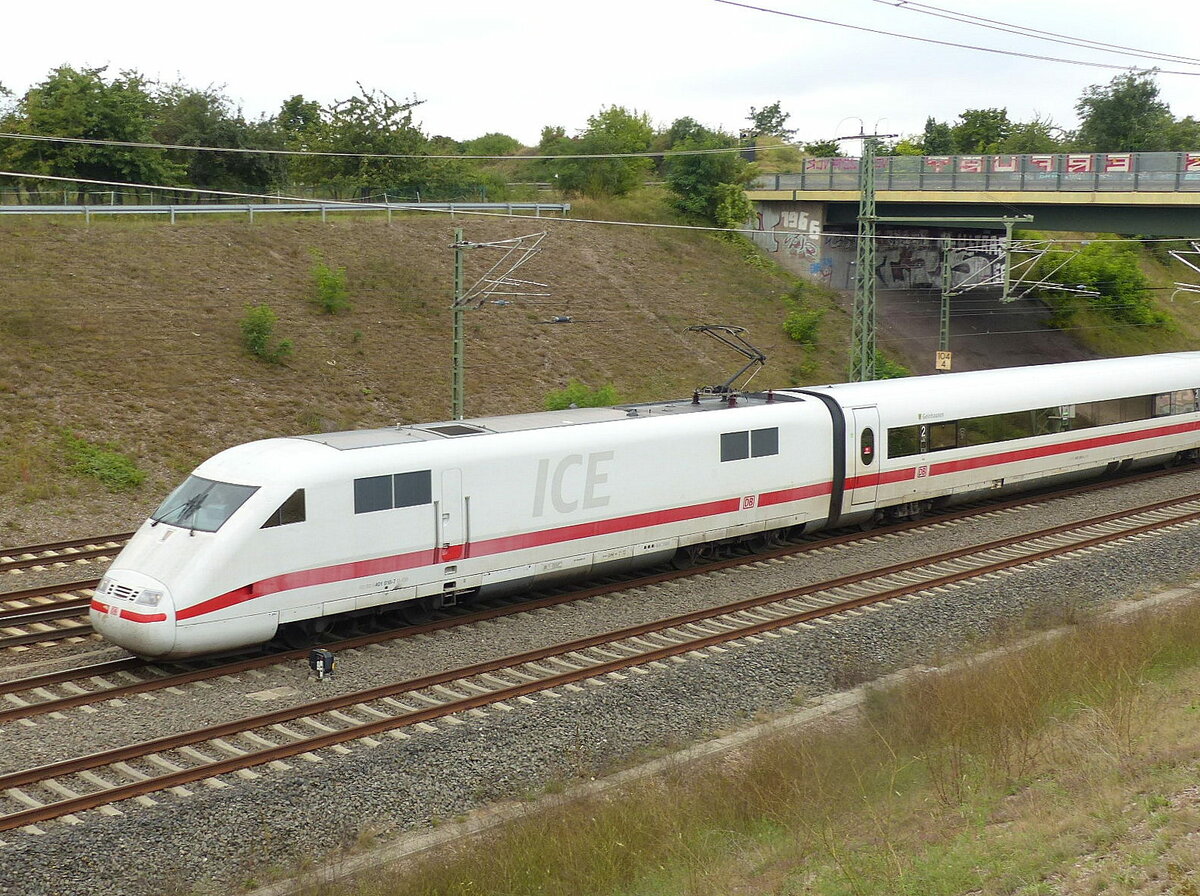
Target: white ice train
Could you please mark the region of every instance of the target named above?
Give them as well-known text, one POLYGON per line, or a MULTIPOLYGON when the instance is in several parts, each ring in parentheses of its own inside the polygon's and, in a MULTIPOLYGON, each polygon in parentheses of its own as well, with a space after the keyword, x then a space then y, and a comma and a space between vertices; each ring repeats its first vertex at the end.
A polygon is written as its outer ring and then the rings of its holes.
POLYGON ((935 503, 1062 478, 1095 475, 1129 466, 1195 458, 1200 447, 1200 352, 1059 364, 727 396, 703 394, 675 402, 570 410, 263 440, 227 449, 206 461, 158 507, 127 544, 97 587, 90 611, 93 626, 108 640, 145 657, 175 658, 254 646, 278 634, 319 631, 334 615, 443 606, 471 595, 516 590, 562 578, 697 556, 722 543, 913 513, 935 503))

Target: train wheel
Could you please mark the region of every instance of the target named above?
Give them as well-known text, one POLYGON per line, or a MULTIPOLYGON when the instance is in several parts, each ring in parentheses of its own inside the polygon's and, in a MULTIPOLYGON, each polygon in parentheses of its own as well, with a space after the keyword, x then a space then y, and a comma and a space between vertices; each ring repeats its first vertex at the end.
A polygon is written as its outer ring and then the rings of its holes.
POLYGON ((275 638, 289 649, 300 649, 312 646, 318 641, 310 620, 281 625, 275 638))
POLYGON ((400 608, 400 613, 403 619, 410 624, 417 625, 429 622, 432 617, 433 603, 431 598, 427 597, 405 602, 400 608))

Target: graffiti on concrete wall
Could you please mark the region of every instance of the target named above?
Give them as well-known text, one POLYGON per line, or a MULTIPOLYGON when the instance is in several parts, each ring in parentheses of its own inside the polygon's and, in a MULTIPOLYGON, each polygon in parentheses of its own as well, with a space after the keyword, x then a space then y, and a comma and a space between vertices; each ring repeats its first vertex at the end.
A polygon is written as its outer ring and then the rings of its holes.
POLYGON ((777 256, 780 263, 800 274, 811 274, 814 266, 821 267, 821 245, 822 223, 819 204, 790 202, 786 203, 758 203, 754 231, 751 235, 754 242, 766 252, 777 256))
MULTIPOLYGON (((943 239, 950 238, 953 246, 950 257, 951 283, 956 288, 994 281, 1003 276, 1004 254, 1002 237, 969 231, 941 231, 925 228, 891 228, 877 238, 874 270, 876 286, 886 289, 941 289, 943 273, 943 239)), ((827 271, 810 271, 810 276, 817 276, 837 288, 852 288, 858 239, 852 235, 825 234, 821 253, 822 262, 827 264, 827 271)))

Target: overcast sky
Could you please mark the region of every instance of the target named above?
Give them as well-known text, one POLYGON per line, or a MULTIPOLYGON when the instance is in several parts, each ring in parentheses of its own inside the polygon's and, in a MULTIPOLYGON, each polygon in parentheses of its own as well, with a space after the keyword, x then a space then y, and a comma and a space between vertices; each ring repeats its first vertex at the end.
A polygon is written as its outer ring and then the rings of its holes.
MULTIPOLYGON (((61 0, 52 7, 20 2, 5 11, 0 83, 19 95, 59 64, 136 70, 151 78, 221 88, 251 118, 276 112, 283 99, 298 93, 326 104, 355 94, 359 83, 399 98, 423 99, 414 116, 426 133, 467 139, 497 130, 534 145, 544 125, 559 125, 576 134, 603 105, 619 105, 646 112, 657 126, 685 116, 735 132, 744 126, 748 110, 779 100, 801 142, 876 128, 885 133, 920 134, 927 116, 950 121, 967 108, 1006 107, 1013 121, 1047 116, 1064 129, 1076 126, 1074 105, 1087 85, 1108 83, 1117 71, 940 47, 722 4, 716 0, 613 0, 589 4, 557 0, 418 2, 263 3, 210 0, 195 4, 61 0)), ((1148 0, 1142 3, 1070 0, 928 0, 929 5, 1086 39, 1171 54, 1200 57, 1200 4, 1193 0, 1148 0)), ((878 0, 747 0, 764 8, 948 41, 1127 66, 1153 66, 1155 62, 1049 43, 950 22, 878 0)), ((1200 116, 1200 64, 1157 62, 1160 68, 1192 71, 1192 75, 1160 74, 1158 83, 1175 116, 1200 116)))

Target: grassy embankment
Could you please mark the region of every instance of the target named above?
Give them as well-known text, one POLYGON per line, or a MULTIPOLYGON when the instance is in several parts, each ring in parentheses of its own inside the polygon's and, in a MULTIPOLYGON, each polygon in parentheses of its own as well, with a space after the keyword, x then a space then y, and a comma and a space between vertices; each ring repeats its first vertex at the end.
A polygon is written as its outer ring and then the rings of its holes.
POLYGON ((627 896, 810 894, 822 896, 950 896, 954 894, 1112 894, 1200 892, 1200 789, 1196 784, 1200 743, 1200 605, 1161 612, 1143 612, 1124 622, 1089 622, 1068 627, 1051 640, 1036 638, 1019 650, 962 662, 956 668, 869 693, 860 714, 772 740, 718 761, 689 767, 602 798, 570 800, 441 856, 308 892, 353 896, 608 894, 627 896))
MULTIPOLYGON (((130 218, 82 220, 5 218, 0 227, 0 493, 0 544, 95 533, 137 523, 195 464, 226 446, 270 436, 448 418, 454 226, 476 241, 510 238, 545 228, 543 250, 518 276, 548 284, 549 296, 471 311, 467 317, 467 414, 474 415, 540 410, 549 394, 576 379, 594 388, 611 383, 621 401, 687 396, 697 385, 724 381, 744 360, 686 327, 701 323, 739 324, 770 359, 755 385, 765 387, 843 378, 846 322, 839 310, 824 315, 816 347, 804 348, 783 334, 793 277, 748 261, 749 251, 707 233, 580 223, 574 220, 420 216, 368 217, 259 216, 252 225, 243 218, 160 221, 130 218), (281 364, 266 364, 247 354, 239 327, 248 306, 263 304, 278 315, 270 343, 289 338, 294 352, 281 364), (331 268, 345 268, 350 309, 326 315, 314 300, 314 252, 331 268), (104 485, 79 461, 79 451, 124 474, 104 485), (573 324, 545 323, 556 315, 571 316, 573 324)), ((577 204, 574 217, 672 222, 660 196, 645 195, 623 205, 577 204)), ((482 275, 500 253, 481 249, 468 255, 468 279, 482 275)), ((816 307, 832 307, 831 299, 813 294, 816 307)))

